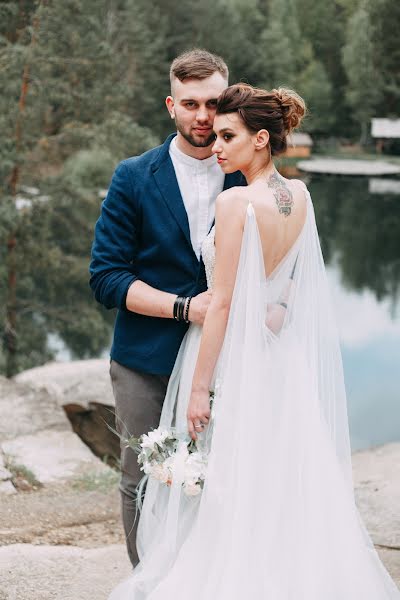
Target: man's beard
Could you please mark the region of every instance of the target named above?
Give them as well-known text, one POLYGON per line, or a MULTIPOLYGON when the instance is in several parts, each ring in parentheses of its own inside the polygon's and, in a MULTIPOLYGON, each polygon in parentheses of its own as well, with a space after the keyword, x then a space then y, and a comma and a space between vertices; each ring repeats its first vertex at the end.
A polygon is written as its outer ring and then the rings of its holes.
POLYGON ((195 138, 184 130, 176 120, 175 121, 177 129, 187 142, 191 144, 194 147, 207 147, 213 143, 215 139, 215 134, 212 132, 209 137, 205 138, 200 141, 195 140, 195 138))

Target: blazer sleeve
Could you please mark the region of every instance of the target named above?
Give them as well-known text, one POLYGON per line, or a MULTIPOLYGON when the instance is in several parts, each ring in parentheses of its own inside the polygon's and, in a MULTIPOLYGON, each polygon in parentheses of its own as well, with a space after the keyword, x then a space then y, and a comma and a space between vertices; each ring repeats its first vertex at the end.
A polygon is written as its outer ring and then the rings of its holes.
POLYGON ((92 258, 90 266, 90 285, 97 301, 109 309, 116 307, 126 311, 126 298, 129 287, 137 278, 133 267, 133 263, 137 252, 138 242, 137 238, 138 232, 137 209, 128 166, 124 160, 115 170, 106 198, 102 204, 101 213, 95 227, 95 234, 92 249, 92 258))

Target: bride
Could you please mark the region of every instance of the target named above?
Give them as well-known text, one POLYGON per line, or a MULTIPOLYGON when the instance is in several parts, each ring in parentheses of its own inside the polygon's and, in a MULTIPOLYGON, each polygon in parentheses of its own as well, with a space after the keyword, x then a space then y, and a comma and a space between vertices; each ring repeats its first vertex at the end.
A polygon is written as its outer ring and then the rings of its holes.
POLYGON ((239 83, 226 89, 219 98, 214 125, 216 139, 213 149, 225 174, 241 170, 249 185, 224 191, 216 201, 216 223, 202 247, 212 300, 202 329, 192 324, 183 342, 167 390, 160 425, 175 428, 209 449, 207 477, 201 495, 185 496, 177 473, 169 487, 151 478, 148 483, 138 529, 139 564, 131 576, 114 590, 109 600, 320 600, 400 600, 400 594, 380 560, 360 518, 354 501, 346 404, 341 359, 311 198, 303 182, 283 178, 276 170, 272 158, 285 150, 287 135, 299 125, 306 109, 299 95, 285 88, 268 92, 239 83), (209 390, 215 390, 211 412, 209 390))

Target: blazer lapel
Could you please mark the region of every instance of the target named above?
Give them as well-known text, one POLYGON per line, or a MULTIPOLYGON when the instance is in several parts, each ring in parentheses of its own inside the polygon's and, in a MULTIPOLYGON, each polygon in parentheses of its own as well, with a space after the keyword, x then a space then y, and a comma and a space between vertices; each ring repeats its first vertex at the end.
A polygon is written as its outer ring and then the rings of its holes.
POLYGON ((188 218, 181 194, 173 165, 169 153, 169 144, 174 136, 170 136, 166 141, 162 148, 159 158, 152 168, 155 180, 160 192, 172 215, 178 224, 190 246, 192 248, 188 218))

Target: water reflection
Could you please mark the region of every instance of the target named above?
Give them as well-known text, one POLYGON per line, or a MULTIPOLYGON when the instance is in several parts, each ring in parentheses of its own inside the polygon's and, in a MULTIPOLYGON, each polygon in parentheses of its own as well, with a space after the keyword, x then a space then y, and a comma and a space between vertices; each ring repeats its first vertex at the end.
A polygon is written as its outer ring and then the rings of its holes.
POLYGON ((373 291, 378 300, 390 298, 393 315, 398 300, 400 280, 400 194, 388 193, 370 194, 367 178, 326 177, 313 177, 308 184, 313 198, 324 255, 327 263, 337 260, 341 273, 343 286, 360 292, 365 289, 373 291))
POLYGON ((333 295, 341 341, 347 390, 352 449, 356 450, 400 439, 399 367, 400 345, 400 321, 398 317, 400 270, 400 194, 396 185, 372 184, 365 178, 347 178, 319 176, 311 179, 308 183, 313 198, 320 235, 333 295))

